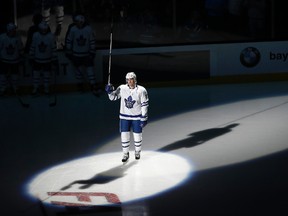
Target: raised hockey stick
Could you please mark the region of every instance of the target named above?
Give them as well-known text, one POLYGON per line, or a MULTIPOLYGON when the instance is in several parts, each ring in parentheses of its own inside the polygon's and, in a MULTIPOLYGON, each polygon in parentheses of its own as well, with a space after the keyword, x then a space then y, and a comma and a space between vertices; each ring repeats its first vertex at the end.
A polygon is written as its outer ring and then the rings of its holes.
POLYGON ((112 49, 113 33, 113 11, 112 13, 111 23, 110 32, 110 39, 109 54, 109 61, 108 65, 109 63, 108 74, 108 84, 110 84, 111 70, 112 54, 112 49))

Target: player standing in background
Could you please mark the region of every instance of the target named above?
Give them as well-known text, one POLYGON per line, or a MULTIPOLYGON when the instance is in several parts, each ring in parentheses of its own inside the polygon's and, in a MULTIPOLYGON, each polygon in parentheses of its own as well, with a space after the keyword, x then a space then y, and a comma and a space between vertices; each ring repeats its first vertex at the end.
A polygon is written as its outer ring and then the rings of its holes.
POLYGON ((14 92, 16 93, 18 90, 18 86, 17 82, 19 77, 19 67, 23 57, 24 51, 24 45, 22 41, 20 36, 17 33, 17 26, 13 23, 8 23, 6 27, 6 33, 1 34, 0 37, 0 92, 0 96, 5 94, 7 90, 7 82, 11 83, 14 92))
POLYGON ((84 92, 84 70, 86 70, 88 79, 90 84, 92 93, 96 96, 99 96, 100 90, 101 89, 96 86, 96 82, 94 70, 94 60, 96 52, 96 44, 95 35, 90 25, 86 21, 84 15, 77 15, 74 19, 75 26, 74 24, 67 33, 65 44, 65 49, 66 55, 71 61, 74 65, 76 69, 76 78, 78 81, 78 88, 80 92, 84 92))
POLYGON ((42 16, 39 12, 38 14, 34 14, 32 18, 33 25, 29 27, 28 31, 27 32, 27 37, 25 45, 25 53, 28 54, 29 54, 30 48, 32 42, 33 34, 39 30, 39 28, 38 28, 40 23, 41 23, 43 19, 42 20, 42 16))
POLYGON ((51 10, 54 10, 55 12, 55 22, 56 20, 55 36, 59 36, 61 32, 63 20, 64 20, 64 0, 34 0, 34 5, 36 13, 41 13, 43 18, 43 21, 46 21, 49 25, 50 23, 51 10))
POLYGON ((43 74, 44 93, 49 96, 50 90, 51 74, 52 68, 52 64, 58 64, 57 59, 57 52, 55 36, 50 31, 49 25, 46 22, 42 21, 38 26, 39 31, 33 34, 32 42, 30 47, 29 56, 32 61, 33 69, 33 88, 32 95, 35 96, 39 94, 39 90, 41 75, 41 71, 43 74))
POLYGON ((142 146, 142 129, 146 126, 148 118, 148 104, 149 102, 147 90, 143 86, 137 85, 136 73, 132 72, 128 72, 126 76, 126 84, 121 84, 115 91, 113 85, 109 84, 106 85, 105 89, 108 94, 109 100, 114 101, 120 99, 120 112, 119 116, 120 120, 120 125, 121 139, 123 155, 122 162, 126 162, 129 158, 130 136, 130 132, 132 128, 135 150, 135 158, 136 160, 140 159, 140 154, 142 146))

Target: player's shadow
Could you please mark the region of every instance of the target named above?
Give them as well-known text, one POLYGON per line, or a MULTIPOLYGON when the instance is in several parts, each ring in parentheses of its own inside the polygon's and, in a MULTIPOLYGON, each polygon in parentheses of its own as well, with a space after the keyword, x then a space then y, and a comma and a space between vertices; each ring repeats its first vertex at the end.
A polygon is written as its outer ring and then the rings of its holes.
POLYGON ((135 165, 136 161, 132 161, 134 162, 129 163, 126 165, 125 166, 121 165, 115 167, 102 172, 97 174, 91 178, 89 179, 78 180, 74 181, 68 185, 65 186, 60 189, 62 190, 66 190, 70 188, 74 185, 76 184, 80 184, 81 186, 80 185, 79 189, 85 189, 95 184, 104 184, 125 176, 125 174, 126 170, 127 170, 134 165, 135 165))
POLYGON ((181 140, 175 142, 163 147, 157 150, 164 152, 176 150, 182 148, 188 148, 196 146, 204 143, 214 138, 225 134, 232 131, 232 127, 233 128, 239 125, 238 123, 234 123, 232 124, 225 126, 227 127, 217 128, 213 128, 195 132, 188 135, 188 138, 181 140))

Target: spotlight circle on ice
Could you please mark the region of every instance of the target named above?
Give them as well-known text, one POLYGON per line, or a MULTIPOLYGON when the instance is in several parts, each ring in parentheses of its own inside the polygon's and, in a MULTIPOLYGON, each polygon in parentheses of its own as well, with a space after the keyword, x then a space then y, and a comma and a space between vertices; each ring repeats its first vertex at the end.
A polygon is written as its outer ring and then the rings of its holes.
POLYGON ((253 67, 257 65, 260 61, 261 57, 259 50, 253 47, 247 47, 241 52, 240 56, 240 60, 242 64, 243 65, 247 67, 253 67))
POLYGON ((153 151, 143 151, 140 160, 129 159, 128 163, 124 164, 118 162, 122 155, 122 152, 103 154, 81 158, 55 166, 39 174, 30 181, 27 188, 29 194, 45 203, 63 206, 92 206, 118 204, 143 198, 152 196, 172 188, 184 182, 191 174, 192 170, 192 166, 185 158, 172 154, 153 151))

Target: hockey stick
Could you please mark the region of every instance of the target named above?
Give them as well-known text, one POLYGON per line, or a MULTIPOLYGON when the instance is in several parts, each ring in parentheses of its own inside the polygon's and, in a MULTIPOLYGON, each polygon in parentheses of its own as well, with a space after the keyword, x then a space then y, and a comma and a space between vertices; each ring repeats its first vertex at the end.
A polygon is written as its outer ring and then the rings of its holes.
POLYGON ((22 106, 22 107, 27 108, 31 107, 30 106, 30 104, 29 103, 25 103, 22 98, 17 92, 17 90, 15 93, 17 98, 18 98, 19 101, 22 106))
POLYGON ((57 61, 57 65, 53 65, 54 69, 53 72, 54 70, 54 76, 53 91, 53 100, 49 102, 49 106, 52 107, 56 106, 57 102, 56 87, 56 77, 59 70, 59 64, 57 61))
POLYGON ((15 95, 16 95, 16 96, 18 100, 22 106, 22 107, 27 108, 31 107, 30 106, 30 104, 24 102, 22 98, 17 92, 16 90, 13 90, 15 95))
POLYGON ((111 18, 111 22, 110 35, 110 39, 109 54, 109 61, 108 65, 109 63, 108 74, 108 84, 110 84, 111 70, 112 54, 112 48, 113 32, 113 9, 112 11, 111 18))
POLYGON ((24 102, 22 98, 18 93, 16 89, 14 88, 11 80, 10 79, 10 73, 7 77, 7 79, 11 88, 12 88, 15 95, 22 106, 22 107, 27 108, 31 107, 30 106, 30 104, 24 102))

